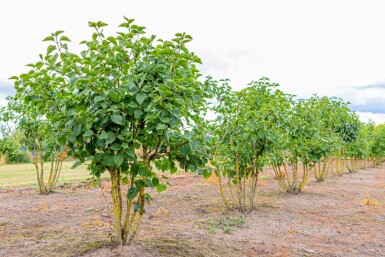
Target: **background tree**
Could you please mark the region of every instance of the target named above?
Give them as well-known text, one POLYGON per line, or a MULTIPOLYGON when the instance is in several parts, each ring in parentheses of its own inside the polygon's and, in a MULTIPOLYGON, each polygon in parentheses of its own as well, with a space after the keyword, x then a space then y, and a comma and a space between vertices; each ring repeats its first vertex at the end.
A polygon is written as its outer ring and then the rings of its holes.
POLYGON ((27 152, 22 150, 23 147, 11 136, 7 127, 5 126, 1 126, 0 129, 0 164, 26 163, 29 162, 29 157, 27 152))
POLYGON ((374 127, 373 132, 373 142, 371 148, 371 157, 373 166, 376 166, 381 164, 385 159, 385 124, 379 124, 374 127))
POLYGON ((343 135, 336 133, 334 128, 340 125, 348 117, 351 112, 347 107, 347 103, 343 102, 342 99, 331 97, 332 98, 324 97, 319 97, 316 95, 308 99, 310 109, 312 109, 318 132, 318 138, 315 139, 314 151, 317 152, 320 157, 317 162, 312 165, 312 172, 317 181, 321 181, 325 180, 329 172, 332 168, 333 162, 333 158, 340 155, 341 150, 344 146, 343 135))
POLYGON ((359 133, 358 131, 357 139, 349 144, 347 144, 345 152, 346 152, 346 156, 350 158, 349 162, 347 164, 348 169, 353 172, 357 171, 358 169, 366 167, 365 162, 366 159, 369 159, 370 154, 370 150, 372 146, 373 142, 372 136, 374 127, 374 124, 369 122, 368 124, 361 123, 359 133))
MULTIPOLYGON (((342 161, 342 167, 346 165, 350 173, 355 173, 359 168, 356 161, 358 155, 363 155, 355 151, 349 151, 349 145, 353 147, 359 136, 359 133, 362 127, 362 125, 357 115, 353 112, 348 109, 344 112, 340 112, 339 116, 340 118, 340 122, 334 126, 334 130, 340 137, 341 146, 339 154, 342 161)), ((343 171, 343 167, 339 172, 339 173, 343 171)))
POLYGON ((258 174, 263 171, 263 167, 267 164, 267 153, 276 147, 276 139, 281 132, 283 121, 286 115, 285 110, 290 109, 291 101, 291 97, 277 89, 278 84, 272 83, 266 78, 263 78, 258 81, 252 82, 244 89, 238 92, 232 92, 227 81, 223 81, 222 85, 215 84, 214 89, 218 103, 212 108, 218 117, 211 124, 213 139, 213 157, 211 162, 219 179, 219 189, 223 200, 226 206, 231 209, 236 209, 242 212, 249 212, 253 209, 256 190, 258 182, 258 174), (228 188, 229 194, 225 195, 224 186, 228 188), (222 177, 226 178, 225 185, 222 184, 222 177))
MULTIPOLYGON (((23 154, 33 163, 35 167, 38 185, 38 191, 42 194, 48 194, 54 190, 60 175, 63 161, 65 161, 67 149, 59 144, 55 138, 52 124, 46 120, 35 106, 35 103, 29 104, 12 97, 7 97, 7 105, 1 109, 1 119, 8 123, 7 127, 10 135, 12 135, 13 140, 17 142, 20 147, 28 150, 28 154, 23 154), (44 162, 51 162, 48 171, 48 176, 45 172, 44 162)), ((26 91, 19 92, 18 98, 24 97, 28 98, 31 97, 30 93, 26 88, 26 91)))
POLYGON ((315 118, 315 113, 312 107, 312 102, 307 100, 297 100, 290 112, 290 113, 286 118, 285 127, 286 133, 280 134, 278 146, 270 156, 270 161, 280 185, 284 190, 290 193, 300 192, 306 184, 310 170, 314 164, 322 157, 323 153, 319 147, 322 140, 320 136, 320 131, 315 118))

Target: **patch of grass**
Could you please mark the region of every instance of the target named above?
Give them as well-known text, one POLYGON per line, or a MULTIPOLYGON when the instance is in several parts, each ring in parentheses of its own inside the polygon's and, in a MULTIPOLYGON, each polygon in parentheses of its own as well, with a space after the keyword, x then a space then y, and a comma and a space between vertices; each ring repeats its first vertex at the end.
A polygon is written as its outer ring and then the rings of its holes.
POLYGON ((106 241, 98 240, 100 241, 90 241, 85 243, 81 245, 80 246, 80 252, 84 254, 85 253, 90 252, 88 251, 95 250, 101 248, 110 244, 110 242, 106 241))
POLYGON ((366 192, 365 194, 365 198, 359 202, 363 206, 380 207, 383 207, 383 205, 375 198, 371 196, 370 195, 370 194, 366 192))
POLYGON ((92 216, 94 217, 89 217, 83 221, 84 222, 80 225, 84 228, 89 229, 96 228, 111 227, 111 225, 100 220, 101 219, 97 216, 92 216))
POLYGON ((277 209, 279 208, 275 205, 274 204, 272 201, 265 201, 263 202, 262 202, 258 204, 257 203, 258 208, 266 208, 277 209))
POLYGON ((205 227, 208 234, 215 234, 220 228, 224 233, 228 234, 232 234, 234 230, 235 227, 240 227, 244 226, 245 222, 245 217, 242 215, 238 215, 236 216, 231 218, 227 217, 220 218, 216 217, 210 217, 205 220, 202 225, 205 227))
POLYGON ((146 248, 156 256, 165 256, 169 257, 173 256, 196 257, 217 256, 215 257, 224 256, 235 256, 226 254, 223 249, 218 248, 213 245, 207 245, 207 242, 203 242, 199 240, 194 240, 186 239, 182 237, 163 237, 161 238, 153 238, 145 240, 139 240, 146 243, 146 248))
MULTIPOLYGON (((36 186, 37 184, 36 171, 34 165, 30 163, 25 164, 18 164, 0 165, 0 188, 14 187, 27 186, 36 186)), ((75 161, 64 161, 63 164, 62 170, 57 184, 65 183, 69 183, 79 181, 85 181, 86 179, 91 177, 89 171, 86 170, 86 165, 81 165, 75 169, 71 169, 71 168, 75 161)), ((48 180, 48 176, 50 167, 50 163, 45 163, 44 166, 45 170, 46 180, 48 180)))
MULTIPOLYGON (((111 244, 111 240, 107 237, 108 231, 105 229, 95 228, 88 233, 81 236, 74 234, 73 230, 60 229, 60 234, 59 230, 52 227, 40 225, 33 225, 33 227, 29 226, 25 226, 17 229, 14 227, 7 227, 8 231, 12 231, 5 237, 2 237, 2 246, 9 246, 22 249, 25 244, 30 243, 32 244, 38 241, 41 246, 39 247, 30 249, 28 256, 40 257, 53 256, 57 257, 78 256, 91 250, 94 250, 111 244)), ((22 251, 13 252, 15 255, 5 255, 8 256, 19 256, 20 254, 27 257, 26 253, 22 251)))

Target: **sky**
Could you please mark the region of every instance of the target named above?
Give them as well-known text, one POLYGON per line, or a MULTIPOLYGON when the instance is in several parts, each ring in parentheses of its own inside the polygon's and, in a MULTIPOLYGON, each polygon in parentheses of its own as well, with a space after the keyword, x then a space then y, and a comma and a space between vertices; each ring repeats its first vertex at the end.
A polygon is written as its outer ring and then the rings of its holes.
POLYGON ((186 32, 194 38, 189 48, 202 59, 203 65, 199 67, 204 76, 211 75, 216 79, 229 78, 235 91, 244 87, 250 82, 265 76, 278 83, 283 91, 305 98, 315 94, 322 96, 338 96, 351 103, 350 107, 359 114, 362 121, 373 120, 378 124, 385 122, 385 64, 384 1, 326 0, 321 1, 277 0, 255 1, 199 0, 192 1, 172 0, 146 0, 142 1, 120 0, 101 1, 97 0, 66 1, 38 0, 32 1, 13 0, 0 2, 0 103, 4 103, 5 96, 14 94, 13 83, 6 78, 27 71, 26 64, 38 61, 38 53, 44 53, 47 46, 42 39, 57 30, 64 30, 72 42, 70 49, 79 50, 78 42, 90 38, 92 31, 88 26, 88 21, 103 21, 109 24, 104 33, 112 36, 119 30, 118 25, 123 22, 123 16, 134 18, 137 24, 146 26, 147 32, 160 38, 169 39, 177 32, 186 32))

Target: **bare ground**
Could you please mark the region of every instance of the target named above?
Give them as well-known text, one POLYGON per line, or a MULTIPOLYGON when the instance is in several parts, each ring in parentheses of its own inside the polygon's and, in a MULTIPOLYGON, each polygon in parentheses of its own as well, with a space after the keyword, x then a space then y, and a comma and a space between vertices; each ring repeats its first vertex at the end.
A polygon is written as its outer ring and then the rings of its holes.
POLYGON ((301 194, 289 195, 281 192, 275 179, 263 180, 258 190, 257 206, 251 214, 244 214, 245 224, 237 223, 241 218, 238 213, 227 211, 222 204, 216 185, 207 183, 201 178, 186 174, 171 176, 170 181, 173 186, 161 194, 153 193, 154 199, 152 204, 147 206, 140 233, 132 246, 118 246, 113 243, 112 222, 107 206, 106 199, 110 202, 108 182, 104 183, 104 191, 80 184, 61 189, 57 192, 47 196, 38 195, 33 187, 1 189, 0 194, 0 256, 139 256, 143 257, 148 256, 385 256, 385 207, 362 206, 360 202, 365 198, 365 192, 385 204, 385 168, 374 168, 360 171, 355 174, 345 174, 341 177, 329 177, 325 182, 319 183, 310 178, 308 185, 301 194), (221 221, 235 221, 226 231, 217 223, 221 221))

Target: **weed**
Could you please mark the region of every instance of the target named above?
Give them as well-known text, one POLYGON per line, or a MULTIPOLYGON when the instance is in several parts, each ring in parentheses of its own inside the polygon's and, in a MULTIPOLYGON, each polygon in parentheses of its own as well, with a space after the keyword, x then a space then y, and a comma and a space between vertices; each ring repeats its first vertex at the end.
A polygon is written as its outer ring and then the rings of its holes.
POLYGON ((165 216, 169 214, 169 211, 163 207, 159 207, 161 208, 157 209, 154 215, 157 216, 165 216))
POLYGON ((217 257, 222 256, 223 249, 218 248, 213 245, 205 245, 208 243, 198 240, 193 240, 185 239, 182 237, 175 238, 171 237, 164 237, 160 238, 155 238, 145 240, 146 244, 145 244, 149 251, 156 251, 160 254, 155 256, 171 256, 198 257, 213 256, 217 257))
POLYGON ((365 198, 359 202, 363 206, 382 207, 384 206, 380 203, 379 202, 376 198, 370 196, 369 193, 365 192, 365 198))
POLYGON ((46 211, 48 208, 48 206, 46 202, 44 201, 42 201, 37 209, 37 211, 46 211))
POLYGON ((270 176, 266 175, 261 176, 262 179, 268 181, 266 180, 270 180, 270 176))
POLYGON ((110 224, 102 222, 99 218, 98 216, 93 216, 95 217, 90 217, 81 224, 82 227, 87 228, 94 228, 96 227, 101 228, 106 227, 110 227, 110 224))
POLYGON ((57 199, 55 202, 56 205, 62 207, 65 205, 63 201, 61 199, 57 199))
POLYGON ((298 234, 298 231, 293 228, 292 225, 289 225, 288 227, 288 231, 289 233, 294 235, 298 234))
POLYGON ((232 218, 227 217, 221 218, 211 217, 207 218, 207 220, 203 222, 203 224, 206 228, 206 232, 209 234, 215 234, 220 228, 224 233, 228 234, 232 234, 234 232, 234 228, 243 226, 245 223, 245 218, 243 215, 239 215, 232 218))

